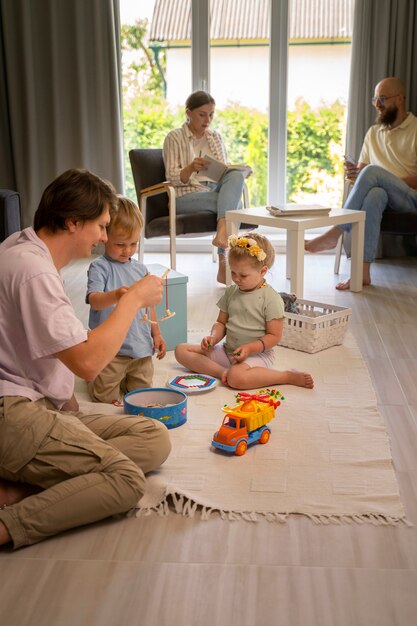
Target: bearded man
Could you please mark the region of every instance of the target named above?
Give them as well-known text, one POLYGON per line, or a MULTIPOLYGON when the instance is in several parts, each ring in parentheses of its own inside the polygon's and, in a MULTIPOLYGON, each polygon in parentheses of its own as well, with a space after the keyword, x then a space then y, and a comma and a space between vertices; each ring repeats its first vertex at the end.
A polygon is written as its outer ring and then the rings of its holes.
MULTIPOLYGON (((357 165, 349 160, 345 161, 346 179, 355 183, 343 208, 366 211, 364 253, 363 286, 371 285, 371 264, 375 258, 383 213, 388 206, 395 211, 417 211, 417 118, 411 113, 406 111, 406 99, 404 83, 398 77, 388 77, 377 84, 372 101, 377 110, 376 123, 367 131, 357 165)), ((334 226, 325 233, 305 244, 305 249, 310 252, 317 252, 334 248, 343 232, 351 230, 351 224, 334 226)), ((350 279, 335 286, 338 290, 350 289, 350 279)))

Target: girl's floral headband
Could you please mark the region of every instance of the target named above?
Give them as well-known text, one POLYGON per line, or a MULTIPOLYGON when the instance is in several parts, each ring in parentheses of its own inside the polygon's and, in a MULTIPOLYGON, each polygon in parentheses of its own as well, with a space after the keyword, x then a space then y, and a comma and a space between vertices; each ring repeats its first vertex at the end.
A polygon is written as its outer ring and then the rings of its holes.
POLYGON ((262 261, 266 258, 266 254, 264 250, 260 247, 254 239, 250 238, 243 237, 239 237, 236 235, 232 235, 228 237, 228 246, 231 248, 237 246, 244 249, 252 256, 256 257, 258 261, 262 261))

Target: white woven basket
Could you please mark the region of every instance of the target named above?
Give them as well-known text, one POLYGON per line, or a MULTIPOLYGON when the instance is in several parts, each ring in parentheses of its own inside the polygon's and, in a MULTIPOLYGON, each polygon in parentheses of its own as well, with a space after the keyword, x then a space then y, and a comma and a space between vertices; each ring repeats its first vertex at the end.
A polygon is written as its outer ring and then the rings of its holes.
POLYGON ((324 304, 312 301, 299 299, 297 303, 300 312, 296 314, 285 312, 284 328, 281 340, 279 345, 290 348, 310 353, 314 353, 333 346, 342 344, 350 316, 353 311, 349 308, 324 304))

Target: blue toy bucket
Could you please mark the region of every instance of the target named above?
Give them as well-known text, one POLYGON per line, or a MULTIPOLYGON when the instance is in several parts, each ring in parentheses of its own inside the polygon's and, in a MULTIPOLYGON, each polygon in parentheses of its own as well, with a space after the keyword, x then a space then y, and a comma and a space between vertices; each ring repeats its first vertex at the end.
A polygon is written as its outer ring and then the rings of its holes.
POLYGON ((126 414, 137 415, 141 415, 155 419, 163 423, 169 429, 176 428, 186 422, 187 418, 187 397, 185 393, 175 390, 163 388, 145 388, 132 391, 128 393, 124 396, 124 410, 126 414))

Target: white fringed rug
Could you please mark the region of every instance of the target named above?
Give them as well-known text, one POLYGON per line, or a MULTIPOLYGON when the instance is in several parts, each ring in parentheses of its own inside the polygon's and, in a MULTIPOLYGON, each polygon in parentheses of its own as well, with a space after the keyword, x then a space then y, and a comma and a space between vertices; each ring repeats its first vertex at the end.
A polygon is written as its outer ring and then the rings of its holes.
MULTIPOLYGON (((148 476, 148 489, 138 506, 137 515, 156 513, 166 515, 174 508, 177 513, 192 516, 199 507, 203 520, 216 513, 227 519, 244 519, 255 521, 263 517, 269 520, 285 521, 290 514, 303 514, 317 523, 352 523, 395 524, 406 522, 391 457, 389 440, 379 411, 369 374, 352 334, 348 332, 342 345, 314 354, 308 354, 280 347, 276 348, 276 367, 295 368, 310 372, 316 381, 314 391, 284 385, 280 389, 286 399, 276 411, 276 418, 270 423, 272 434, 267 445, 254 444, 242 457, 226 454, 211 448, 211 438, 223 419, 222 405, 234 403, 235 392, 219 384, 214 390, 203 394, 193 394, 188 397, 187 422, 179 428, 170 430, 173 449, 171 455, 159 471, 148 476)), ((155 364, 154 387, 165 386, 166 381, 183 370, 177 365, 171 352, 164 360, 155 364)), ((85 410, 88 404, 81 402, 81 408, 85 410)))

